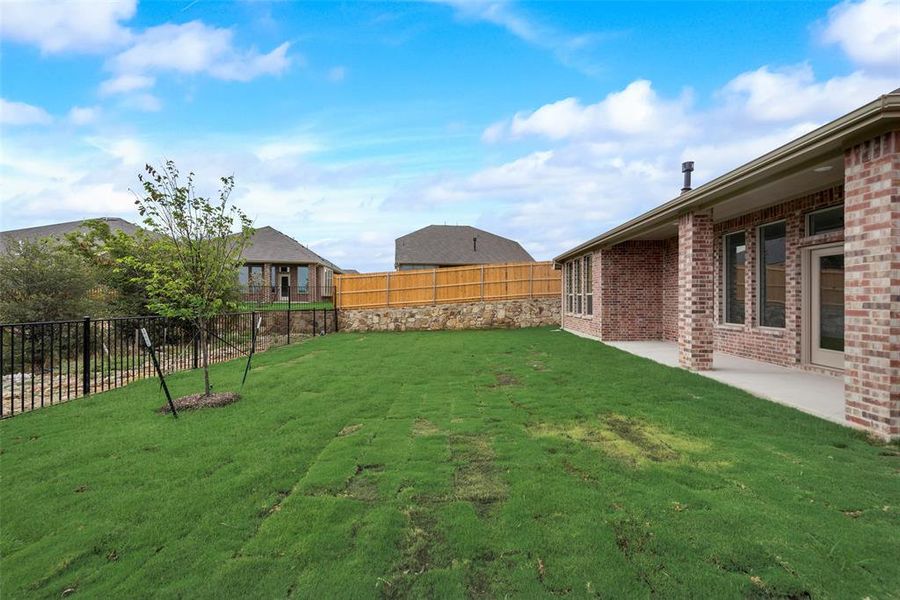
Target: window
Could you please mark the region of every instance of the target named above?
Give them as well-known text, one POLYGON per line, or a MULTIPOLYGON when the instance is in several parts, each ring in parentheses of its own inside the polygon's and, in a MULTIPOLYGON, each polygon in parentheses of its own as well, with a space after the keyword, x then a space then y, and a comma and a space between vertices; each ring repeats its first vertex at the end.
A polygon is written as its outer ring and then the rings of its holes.
POLYGON ((573 262, 571 260, 565 264, 565 280, 566 302, 566 310, 568 313, 572 313, 574 309, 574 300, 573 277, 573 262))
POLYGON ((746 249, 745 232, 737 232, 724 237, 724 286, 725 290, 724 299, 724 319, 726 323, 741 324, 745 323, 745 265, 746 249))
POLYGON ((262 267, 258 265, 244 265, 238 268, 238 277, 239 285, 243 287, 251 287, 261 285, 262 281, 262 267))
POLYGON ((823 233, 842 230, 844 226, 844 209, 842 205, 820 210, 807 214, 807 235, 817 235, 823 233))
POLYGON ((583 258, 584 268, 584 313, 588 315, 592 315, 592 255, 587 255, 583 258))
POLYGON ((263 267, 260 265, 249 265, 249 277, 248 282, 250 286, 261 286, 263 282, 263 267))
POLYGON ((785 327, 785 267, 786 233, 784 221, 759 227, 759 250, 758 254, 759 262, 758 272, 759 276, 759 315, 760 325, 770 327, 785 327))
POLYGON ((583 301, 582 292, 583 287, 581 263, 581 259, 576 259, 573 263, 574 270, 573 274, 574 286, 574 293, 575 305, 574 312, 577 314, 581 314, 583 301))
POLYGON ((309 266, 298 266, 298 274, 297 279, 298 293, 304 294, 308 292, 309 272, 309 266))

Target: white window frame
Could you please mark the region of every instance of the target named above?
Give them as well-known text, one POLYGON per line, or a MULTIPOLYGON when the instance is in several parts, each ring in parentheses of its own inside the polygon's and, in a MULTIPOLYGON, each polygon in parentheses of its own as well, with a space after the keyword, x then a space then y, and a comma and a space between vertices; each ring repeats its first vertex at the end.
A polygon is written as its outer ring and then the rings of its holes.
MULTIPOLYGON (((785 313, 785 325, 781 326, 763 324, 763 317, 765 313, 763 298, 762 273, 764 266, 762 262, 764 257, 764 246, 762 232, 764 228, 780 223, 785 223, 785 229, 784 241, 785 249, 785 270, 787 267, 787 224, 786 219, 778 219, 773 221, 762 224, 756 227, 756 250, 755 254, 756 270, 756 290, 755 305, 757 313, 756 323, 759 327, 769 329, 782 330, 786 328, 787 322, 787 316, 785 313)), ((785 290, 785 311, 786 313, 787 294, 787 290, 785 290)), ((785 286, 787 283, 787 273, 785 273, 785 286)))
POLYGON ((573 261, 574 267, 574 274, 573 279, 575 283, 575 288, 574 292, 575 302, 574 313, 579 315, 583 313, 583 276, 582 263, 580 257, 573 261))
POLYGON ((584 279, 583 286, 583 315, 593 315, 593 256, 589 254, 583 256, 581 260, 583 265, 582 270, 584 279))
POLYGON ((564 264, 565 274, 565 283, 566 313, 570 314, 574 314, 574 301, 573 278, 574 268, 572 259, 564 264))

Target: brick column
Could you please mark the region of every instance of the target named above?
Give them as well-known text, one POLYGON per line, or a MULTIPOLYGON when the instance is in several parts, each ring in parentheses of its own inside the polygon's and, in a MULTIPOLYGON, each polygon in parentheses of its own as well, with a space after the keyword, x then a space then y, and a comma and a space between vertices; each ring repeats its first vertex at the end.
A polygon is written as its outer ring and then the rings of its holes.
POLYGON ((876 436, 887 439, 900 437, 900 131, 894 131, 854 146, 845 151, 845 244, 845 415, 847 420, 862 426, 876 436))
POLYGON ((267 302, 272 301, 271 287, 273 284, 271 281, 271 263, 263 263, 263 273, 262 282, 263 288, 262 301, 267 302))
POLYGON ((713 352, 714 255, 713 248, 713 227, 711 214, 703 212, 692 212, 679 217, 678 258, 678 330, 679 364, 691 370, 708 370, 712 368, 713 352))
POLYGON ((309 301, 314 302, 321 301, 321 292, 318 287, 318 273, 319 265, 315 264, 308 264, 309 280, 308 279, 309 294, 309 301))

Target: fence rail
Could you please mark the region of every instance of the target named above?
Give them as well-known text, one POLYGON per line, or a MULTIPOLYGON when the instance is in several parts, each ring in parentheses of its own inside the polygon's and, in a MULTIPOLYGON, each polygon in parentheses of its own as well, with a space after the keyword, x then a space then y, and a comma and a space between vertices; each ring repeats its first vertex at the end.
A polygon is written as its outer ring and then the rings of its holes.
MULTIPOLYGON (((199 337, 194 327, 185 321, 149 316, 46 322, 0 324, 0 419, 126 385, 134 380, 155 376, 149 353, 142 341, 140 329, 146 329, 153 344, 163 372, 168 373, 196 368, 201 365, 199 337)), ((337 330, 337 312, 333 309, 317 309, 271 310, 223 314, 210 321, 209 363, 223 362, 245 355, 250 349, 253 324, 260 319, 260 330, 255 342, 257 351, 337 330)))
POLYGON ((561 292, 561 274, 553 269, 553 262, 532 262, 484 265, 352 275, 335 275, 336 297, 335 307, 342 309, 396 307, 448 303, 490 301, 552 296, 559 296, 561 292))
POLYGON ((299 287, 268 285, 249 285, 240 287, 240 306, 242 310, 289 310, 309 308, 333 308, 334 287, 330 285, 307 286, 299 287))

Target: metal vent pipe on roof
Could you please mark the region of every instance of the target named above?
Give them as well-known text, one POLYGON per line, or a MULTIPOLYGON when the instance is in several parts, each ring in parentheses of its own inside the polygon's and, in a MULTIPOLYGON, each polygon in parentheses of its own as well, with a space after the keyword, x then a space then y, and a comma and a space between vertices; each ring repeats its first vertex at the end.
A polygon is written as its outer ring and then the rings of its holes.
POLYGON ((691 174, 694 169, 694 161, 687 161, 682 163, 682 172, 684 175, 683 182, 683 186, 681 190, 682 194, 687 192, 691 190, 691 174))

